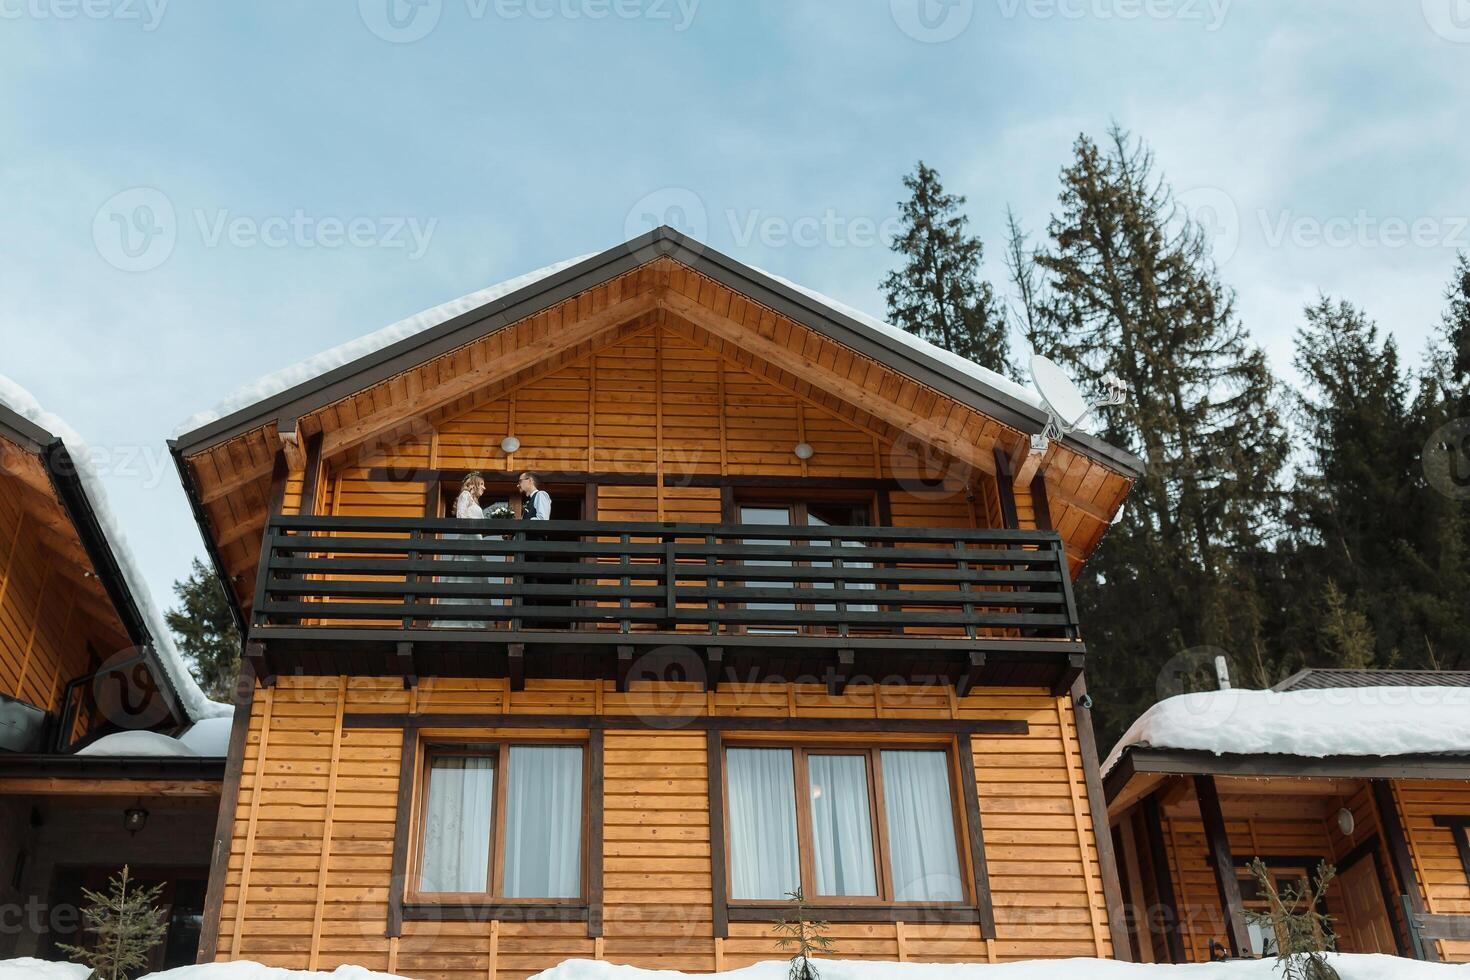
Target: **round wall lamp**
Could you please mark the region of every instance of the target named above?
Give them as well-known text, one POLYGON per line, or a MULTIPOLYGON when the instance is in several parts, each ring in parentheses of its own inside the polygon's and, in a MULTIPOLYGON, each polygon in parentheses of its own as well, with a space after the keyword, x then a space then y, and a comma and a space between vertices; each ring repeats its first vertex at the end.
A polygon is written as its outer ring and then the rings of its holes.
POLYGON ((1337 823, 1340 830, 1345 836, 1350 836, 1354 833, 1355 827, 1355 819, 1351 810, 1344 807, 1339 810, 1337 814, 1337 823))
POLYGON ((148 811, 140 805, 124 810, 123 821, 124 829, 131 834, 136 834, 144 829, 149 815, 148 811))
POLYGON ((514 436, 507 436, 502 441, 500 445, 503 451, 507 454, 513 454, 520 448, 521 444, 520 440, 514 436))
POLYGON ((797 444, 793 450, 795 456, 799 459, 804 461, 811 459, 814 455, 814 449, 810 444, 803 442, 797 444))

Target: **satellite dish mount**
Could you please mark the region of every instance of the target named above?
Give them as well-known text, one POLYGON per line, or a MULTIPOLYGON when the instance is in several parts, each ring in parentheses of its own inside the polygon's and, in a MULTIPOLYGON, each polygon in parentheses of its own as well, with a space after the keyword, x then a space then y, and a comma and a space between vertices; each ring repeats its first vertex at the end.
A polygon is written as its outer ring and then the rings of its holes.
POLYGON ((1085 419, 1099 408, 1125 404, 1128 389, 1126 384, 1111 372, 1102 378, 1104 390, 1099 400, 1090 402, 1062 368, 1042 354, 1033 354, 1030 360, 1030 369, 1033 382, 1041 396, 1048 418, 1041 432, 1031 435, 1031 450, 1033 454, 1045 451, 1053 440, 1059 441, 1078 428, 1085 419))

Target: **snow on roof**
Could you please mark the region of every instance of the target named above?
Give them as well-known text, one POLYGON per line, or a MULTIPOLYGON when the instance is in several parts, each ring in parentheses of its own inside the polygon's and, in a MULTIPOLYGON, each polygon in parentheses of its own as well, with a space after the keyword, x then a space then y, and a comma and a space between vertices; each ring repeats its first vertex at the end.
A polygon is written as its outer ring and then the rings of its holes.
MULTIPOLYGON (((423 332, 594 257, 595 253, 572 258, 470 293, 394 323, 362 337, 344 343, 240 387, 213 408, 190 416, 174 430, 174 438, 193 431, 407 338, 423 332)), ((755 271, 833 311, 858 322, 881 335, 1032 408, 1043 409, 1043 401, 1034 390, 927 341, 907 331, 776 274, 752 267, 755 271)))
POLYGON ((87 444, 65 420, 43 409, 30 392, 7 377, 0 375, 0 403, 63 441, 76 468, 76 472, 128 589, 144 620, 159 659, 184 710, 191 720, 232 716, 233 707, 208 700, 193 678, 173 642, 171 634, 153 601, 150 590, 110 505, 87 444))
POLYGON ((172 434, 176 437, 209 424, 272 396, 302 384, 407 338, 423 332, 551 276, 593 256, 589 254, 562 261, 467 294, 401 320, 361 337, 346 342, 285 368, 273 372, 237 389, 212 409, 196 413, 181 423, 172 434))
POLYGON ((1280 692, 1236 689, 1177 695, 1155 704, 1134 722, 1106 759, 1101 771, 1109 772, 1129 746, 1206 751, 1217 754, 1279 754, 1306 757, 1470 753, 1470 687, 1377 686, 1280 692))
POLYGON ((1034 408, 1045 409, 1042 400, 1037 392, 998 373, 925 340, 906 330, 870 315, 823 294, 768 271, 756 268, 757 272, 791 289, 836 312, 859 322, 877 332, 982 383, 1034 408))
POLYGON ((141 730, 115 732, 103 737, 77 751, 77 755, 109 757, 200 757, 199 753, 179 739, 153 731, 141 730))

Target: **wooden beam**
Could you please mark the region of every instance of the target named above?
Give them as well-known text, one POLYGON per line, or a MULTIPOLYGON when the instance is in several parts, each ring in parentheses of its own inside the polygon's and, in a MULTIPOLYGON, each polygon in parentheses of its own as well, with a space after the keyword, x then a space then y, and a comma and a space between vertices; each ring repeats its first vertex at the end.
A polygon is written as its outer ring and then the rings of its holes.
POLYGON ((157 780, 49 777, 0 777, 0 793, 11 795, 161 797, 218 797, 221 793, 220 782, 213 780, 157 780))
POLYGON ((1194 785, 1200 813, 1204 826, 1209 857, 1212 864, 1225 922, 1227 938, 1232 956, 1245 957, 1253 955, 1244 914, 1243 901, 1235 868, 1235 864, 1213 776, 1203 774, 1194 776, 1194 785))
POLYGON ((831 396, 907 432, 917 439, 989 473, 995 473, 995 462, 990 453, 990 446, 975 446, 925 417, 833 374, 823 365, 749 329, 674 290, 665 290, 660 293, 663 304, 673 313, 709 333, 722 338, 777 367, 794 375, 831 396))
POLYGON ((1121 893, 1116 857, 1113 850, 1106 799, 1102 787, 1097 748, 1085 678, 1080 672, 1071 686, 1070 691, 1096 849, 1099 863, 1114 959, 1126 959, 1129 948, 1126 922, 1127 912, 1121 893))
POLYGON ((563 350, 577 346, 632 319, 653 311, 658 306, 654 291, 650 288, 584 318, 570 326, 550 331, 544 339, 517 348, 503 356, 487 360, 484 364, 457 375, 442 384, 424 390, 420 397, 375 412, 350 425, 325 434, 322 451, 325 456, 332 457, 370 438, 377 433, 414 418, 426 416, 439 408, 480 388, 509 377, 563 350))
POLYGON ((224 498, 250 484, 266 479, 271 475, 274 465, 274 454, 269 459, 254 466, 231 472, 229 476, 213 482, 203 478, 196 467, 195 474, 200 487, 199 497, 201 504, 208 504, 224 498))
POLYGON ((1014 494, 1014 484, 1010 459, 1002 446, 996 445, 993 449, 995 472, 1003 528, 1014 529, 1019 527, 1017 509, 1014 494))
MULTIPOLYGON (((299 430, 295 428, 293 421, 291 429, 278 429, 278 435, 282 451, 285 456, 289 472, 293 474, 304 473, 307 465, 307 456, 305 447, 302 443, 299 430)), ((283 425, 286 423, 277 423, 283 425)))
POLYGON ((1156 891, 1165 919, 1163 923, 1166 943, 1171 963, 1182 964, 1186 961, 1180 929, 1180 918, 1162 826, 1160 801, 1157 794, 1152 794, 1143 799, 1142 813, 1149 846, 1150 862, 1153 868, 1156 891))
MULTIPOLYGON (((1372 779, 1370 784, 1376 810, 1401 894, 1407 900, 1412 916, 1417 919, 1429 913, 1417 879, 1404 827, 1397 807, 1391 782, 1384 779, 1372 779)), ((1416 952, 1422 952, 1425 961, 1438 961, 1440 957, 1434 943, 1413 943, 1416 952)), ((1411 934, 1416 930, 1415 922, 1409 924, 1411 934)))
POLYGON ((224 893, 226 886, 228 866, 233 840, 245 751, 254 699, 255 678, 250 663, 244 662, 236 682, 233 714, 225 771, 212 846, 211 861, 201 928, 197 960, 201 963, 213 962, 217 952, 224 893))

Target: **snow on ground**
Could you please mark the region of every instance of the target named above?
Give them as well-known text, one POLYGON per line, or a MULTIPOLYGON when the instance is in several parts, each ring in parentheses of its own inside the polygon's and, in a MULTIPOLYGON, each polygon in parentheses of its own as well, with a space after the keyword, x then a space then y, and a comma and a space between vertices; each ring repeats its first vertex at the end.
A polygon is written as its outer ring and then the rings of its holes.
POLYGON ((1306 757, 1470 753, 1470 687, 1363 687, 1281 692, 1234 689, 1178 695, 1155 704, 1132 724, 1101 767, 1107 774, 1129 746, 1209 751, 1218 754, 1286 754, 1306 757))
POLYGON ((186 713, 194 720, 232 715, 233 707, 208 700, 190 674, 154 601, 145 579, 127 543, 127 539, 108 502, 104 486, 92 460, 92 454, 86 443, 65 420, 43 409, 30 392, 7 377, 0 375, 0 403, 62 440, 68 451, 95 515, 136 604, 141 612, 160 658, 186 713))
POLYGON ((22 958, 0 961, 0 980, 85 980, 90 972, 88 968, 80 964, 51 962, 30 958, 22 958))
MULTIPOLYGON (((821 980, 1277 980, 1281 976, 1272 960, 1179 966, 1131 964, 1092 959, 1026 961, 1004 964, 900 964, 891 962, 817 961, 821 980)), ((531 980, 679 980, 690 976, 720 980, 787 980, 789 967, 786 961, 765 962, 745 969, 708 974, 645 970, 601 962, 570 960, 537 975, 531 980)), ((152 974, 142 980, 383 980, 398 978, 345 965, 332 972, 307 972, 274 968, 247 961, 193 966, 152 974)), ((1342 980, 1455 980, 1470 977, 1470 965, 1430 964, 1383 955, 1342 955, 1331 958, 1342 980)), ((85 969, 72 965, 44 963, 34 960, 0 961, 0 980, 84 980, 85 969)))
POLYGON ((470 293, 399 321, 262 377, 235 390, 214 408, 197 413, 181 423, 173 433, 175 437, 202 427, 240 410, 412 336, 416 335, 540 281, 593 256, 589 254, 566 260, 470 293))

